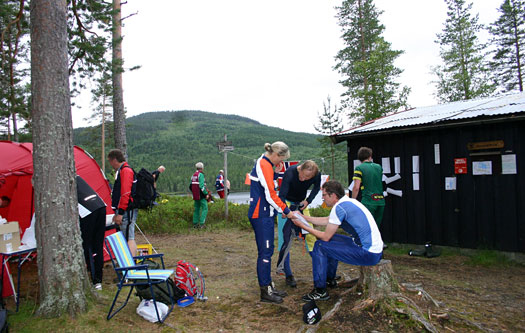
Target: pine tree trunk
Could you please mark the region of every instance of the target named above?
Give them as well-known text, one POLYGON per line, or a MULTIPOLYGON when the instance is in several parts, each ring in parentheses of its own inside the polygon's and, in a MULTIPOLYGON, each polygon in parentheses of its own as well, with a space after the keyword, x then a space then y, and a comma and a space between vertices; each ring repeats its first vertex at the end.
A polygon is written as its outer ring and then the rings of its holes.
POLYGON ((105 174, 105 108, 106 98, 104 94, 103 101, 102 110, 103 110, 102 114, 101 133, 101 168, 104 174, 105 174))
POLYGON ((123 152, 126 157, 127 155, 127 144, 125 122, 126 117, 124 108, 123 95, 122 79, 123 65, 121 41, 122 40, 121 29, 121 7, 120 0, 113 0, 113 8, 114 12, 113 17, 113 34, 112 43, 113 47, 112 58, 112 71, 113 97, 114 129, 115 147, 123 152))
POLYGON ((72 137, 72 126, 68 68, 67 36, 67 1, 43 0, 32 0, 30 4, 31 10, 31 68, 33 131, 33 153, 37 251, 40 294, 38 314, 47 317, 55 317, 67 312, 72 315, 85 311, 87 307, 87 295, 90 289, 84 261, 78 220, 77 197, 72 137))
MULTIPOLYGON (((10 73, 10 106, 12 114, 13 128, 13 137, 15 142, 18 142, 19 140, 17 124, 16 113, 16 107, 15 88, 14 67, 14 61, 10 63, 10 69, 9 67, 10 73)), ((13 57, 16 57, 16 54, 14 54, 13 57)))
POLYGON ((399 291, 399 286, 394 276, 391 261, 389 260, 382 259, 376 266, 360 266, 360 276, 358 284, 361 286, 364 292, 366 297, 376 300, 382 299, 387 297, 394 292, 399 291))

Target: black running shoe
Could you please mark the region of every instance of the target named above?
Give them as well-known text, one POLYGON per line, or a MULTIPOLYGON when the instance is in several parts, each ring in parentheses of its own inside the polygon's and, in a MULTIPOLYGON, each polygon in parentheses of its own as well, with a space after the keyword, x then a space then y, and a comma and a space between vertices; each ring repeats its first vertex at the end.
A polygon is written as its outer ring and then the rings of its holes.
POLYGON ((327 288, 323 289, 314 288, 311 292, 302 296, 302 300, 307 302, 311 300, 322 300, 322 301, 330 299, 330 297, 326 289, 327 288))
POLYGON ((335 278, 333 279, 327 279, 326 284, 328 288, 336 288, 337 286, 337 282, 335 278))
POLYGON ((285 281, 287 286, 294 288, 297 287, 297 283, 293 275, 289 275, 291 276, 286 276, 286 281, 285 281))
POLYGON ((272 290, 273 294, 277 295, 281 297, 286 297, 288 295, 286 291, 280 290, 275 289, 275 285, 273 281, 272 281, 270 285, 270 286, 272 290))

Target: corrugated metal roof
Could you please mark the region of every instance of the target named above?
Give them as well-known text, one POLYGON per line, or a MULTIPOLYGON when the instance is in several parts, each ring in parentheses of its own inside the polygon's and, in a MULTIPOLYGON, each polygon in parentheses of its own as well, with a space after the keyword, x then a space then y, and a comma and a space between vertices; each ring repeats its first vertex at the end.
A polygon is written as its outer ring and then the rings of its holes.
POLYGON ((350 129, 341 132, 335 135, 335 137, 340 137, 359 133, 377 131, 385 132, 391 129, 410 126, 423 127, 427 124, 434 124, 449 121, 458 121, 464 119, 482 117, 493 117, 510 114, 519 113, 525 113, 525 92, 522 93, 479 99, 455 102, 425 107, 420 107, 395 113, 390 115, 375 119, 350 129))

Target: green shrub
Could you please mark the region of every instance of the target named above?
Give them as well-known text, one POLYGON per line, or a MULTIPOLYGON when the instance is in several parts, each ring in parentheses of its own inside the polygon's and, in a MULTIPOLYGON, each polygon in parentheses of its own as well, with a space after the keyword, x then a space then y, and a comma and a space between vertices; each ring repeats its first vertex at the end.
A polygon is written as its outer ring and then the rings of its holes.
POLYGON ((310 214, 311 216, 318 217, 322 217, 329 216, 331 208, 328 208, 318 207, 316 208, 309 208, 310 214))
MULTIPOLYGON (((137 222, 140 228, 145 232, 156 234, 169 233, 181 233, 188 232, 192 227, 194 204, 193 199, 189 196, 162 195, 157 200, 158 204, 150 211, 140 210, 137 222)), ((251 228, 248 218, 248 204, 237 204, 229 203, 228 208, 228 221, 225 220, 225 207, 224 200, 216 199, 214 203, 208 203, 208 213, 206 221, 207 227, 211 229, 220 229, 233 227, 242 229, 251 228)))

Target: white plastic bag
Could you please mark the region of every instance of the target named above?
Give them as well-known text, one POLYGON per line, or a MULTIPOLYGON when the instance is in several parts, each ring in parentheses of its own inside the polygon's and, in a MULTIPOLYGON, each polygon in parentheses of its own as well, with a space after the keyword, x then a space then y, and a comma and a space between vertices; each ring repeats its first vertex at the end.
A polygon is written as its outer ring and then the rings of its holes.
POLYGON ((35 214, 33 214, 31 221, 30 227, 28 227, 25 231, 23 236, 21 240, 22 245, 23 244, 24 248, 36 248, 35 227, 35 214))
MULTIPOLYGON (((156 315, 155 306, 153 300, 149 300, 143 299, 137 308, 136 312, 141 316, 147 320, 151 322, 158 322, 157 313, 156 315)), ((168 311, 168 306, 161 302, 156 301, 156 303, 160 318, 162 319, 168 311)))

